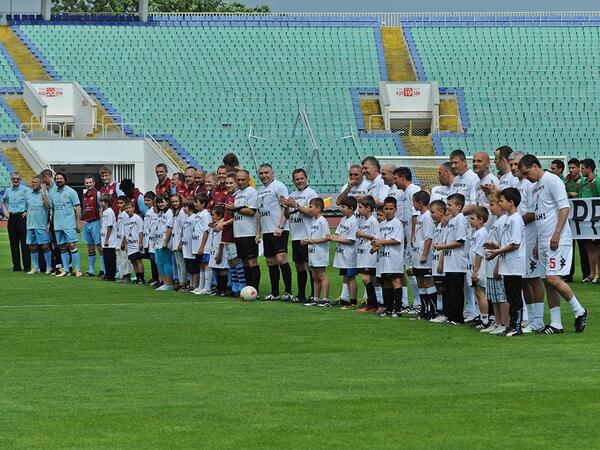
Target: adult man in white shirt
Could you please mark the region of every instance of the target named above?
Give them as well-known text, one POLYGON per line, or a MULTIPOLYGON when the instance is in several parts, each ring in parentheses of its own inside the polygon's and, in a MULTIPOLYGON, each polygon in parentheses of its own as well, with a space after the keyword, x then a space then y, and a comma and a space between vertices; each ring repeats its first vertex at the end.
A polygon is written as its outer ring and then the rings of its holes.
POLYGON ((289 226, 280 202, 289 196, 288 190, 283 183, 276 179, 272 166, 267 163, 259 165, 259 178, 264 185, 257 190, 257 199, 258 211, 256 231, 257 244, 261 239, 261 231, 264 247, 264 254, 267 263, 271 285, 271 294, 266 296, 264 300, 279 300, 279 274, 281 270, 285 288, 285 292, 281 300, 286 301, 291 301, 292 277, 287 257, 289 226))
POLYGON ((313 220, 309 207, 309 201, 319 196, 316 191, 308 186, 308 179, 305 169, 299 168, 292 171, 292 179, 297 190, 291 193, 289 197, 280 200, 285 209, 284 213, 289 220, 292 243, 292 258, 296 266, 298 294, 294 301, 296 302, 305 303, 307 299, 306 294, 306 285, 310 275, 311 297, 314 297, 314 286, 312 274, 308 267, 308 244, 302 244, 302 241, 310 238, 310 230, 313 220))
POLYGON ((233 225, 234 236, 237 254, 244 266, 244 273, 247 284, 252 286, 258 291, 260 283, 260 269, 257 262, 258 252, 258 245, 256 241, 256 220, 255 216, 258 208, 257 203, 257 190, 250 185, 250 175, 247 170, 239 169, 236 175, 236 181, 239 190, 236 193, 234 203, 226 203, 225 208, 229 209, 233 214, 234 218, 233 225))
MULTIPOLYGON (((460 193, 465 197, 464 210, 469 211, 469 205, 476 204, 477 188, 480 184, 480 178, 471 170, 468 167, 465 154, 462 150, 454 150, 450 156, 450 161, 455 177, 451 190, 451 194, 460 193)), ((465 319, 468 323, 478 317, 479 313, 475 297, 474 289, 467 284, 465 276, 464 287, 464 291, 466 300, 465 319)))
POLYGON ((438 178, 440 185, 434 186, 431 190, 430 202, 437 200, 441 200, 446 202, 448 196, 450 195, 451 187, 454 181, 455 176, 454 176, 450 162, 445 162, 439 166, 438 171, 438 178))
POLYGON ((542 271, 545 276, 544 280, 548 302, 550 309, 551 323, 542 331, 548 334, 564 333, 560 312, 560 297, 564 298, 571 308, 575 316, 574 328, 576 332, 584 332, 587 321, 587 312, 581 305, 568 284, 561 277, 569 274, 572 257, 572 237, 570 227, 567 222, 570 211, 570 206, 564 184, 559 177, 543 170, 539 161, 534 155, 528 154, 519 161, 519 170, 531 183, 537 183, 533 191, 533 199, 538 238, 538 253, 542 271))
POLYGON ((511 147, 507 146, 502 146, 495 150, 495 165, 501 175, 499 181, 499 189, 502 190, 509 187, 518 188, 519 183, 519 179, 512 173, 509 158, 513 151, 511 147))
POLYGON ((467 162, 465 154, 462 150, 454 150, 450 155, 449 159, 455 178, 451 187, 451 194, 458 193, 462 194, 465 198, 465 207, 475 203, 476 188, 479 183, 479 178, 473 171, 468 168, 467 162))
MULTIPOLYGON (((367 189, 366 195, 371 195, 375 200, 377 206, 383 205, 383 201, 387 196, 389 189, 385 184, 380 173, 381 169, 379 161, 373 156, 368 156, 361 161, 362 170, 365 177, 370 183, 367 189)), ((359 196, 356 200, 360 200, 359 196)))
POLYGON ((348 182, 343 187, 336 199, 336 205, 340 205, 342 200, 348 196, 359 198, 366 195, 370 182, 364 178, 361 165, 354 164, 350 166, 348 173, 348 182))
POLYGON ((400 211, 398 217, 402 222, 404 226, 405 240, 405 249, 404 254, 405 268, 408 272, 414 298, 412 308, 409 309, 407 284, 403 273, 401 278, 403 299, 403 312, 416 312, 421 305, 416 278, 408 265, 411 258, 411 248, 410 244, 415 230, 417 217, 419 213, 414 207, 412 199, 414 194, 420 191, 420 187, 412 183, 412 173, 410 169, 406 167, 399 167, 394 172, 394 178, 395 186, 400 190, 404 192, 404 201, 397 206, 397 210, 400 211))
MULTIPOLYGON (((490 160, 488 154, 484 152, 476 152, 473 157, 473 170, 479 178, 479 181, 476 187, 475 200, 475 205, 482 206, 489 210, 489 201, 486 195, 493 189, 499 189, 499 181, 497 177, 490 172, 490 160)), ((492 224, 495 219, 491 214, 487 222, 492 224)), ((472 209, 472 207, 468 208, 465 208, 465 214, 468 215, 472 209)))

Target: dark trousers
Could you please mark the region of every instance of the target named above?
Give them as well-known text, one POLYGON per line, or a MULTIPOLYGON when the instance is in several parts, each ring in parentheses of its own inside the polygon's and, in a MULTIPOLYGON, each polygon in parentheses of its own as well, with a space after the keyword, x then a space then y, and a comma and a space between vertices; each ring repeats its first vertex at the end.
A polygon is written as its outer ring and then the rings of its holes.
POLYGON ((115 248, 103 248, 103 256, 105 268, 105 274, 106 280, 111 281, 115 281, 116 271, 116 252, 115 248))
POLYGON ((31 259, 28 247, 26 244, 26 237, 27 233, 26 226, 26 218, 22 217, 22 213, 16 213, 14 214, 10 214, 8 221, 8 232, 13 266, 13 270, 21 270, 21 258, 22 256, 23 268, 26 272, 31 270, 31 259))
POLYGON ((509 310, 510 326, 516 329, 520 329, 521 327, 522 314, 523 306, 521 276, 507 275, 503 275, 503 281, 506 295, 509 306, 509 310))
POLYGON ((464 323, 464 318, 463 313, 465 297, 464 292, 465 273, 446 272, 445 276, 446 298, 446 307, 447 313, 446 315, 449 321, 460 323, 464 323))
MULTIPOLYGON (((576 240, 579 252, 580 265, 582 274, 582 279, 588 277, 590 273, 589 261, 586 246, 587 240, 576 240)), ((575 270, 575 251, 573 251, 572 262, 570 273, 568 279, 570 281, 572 280, 575 270)))

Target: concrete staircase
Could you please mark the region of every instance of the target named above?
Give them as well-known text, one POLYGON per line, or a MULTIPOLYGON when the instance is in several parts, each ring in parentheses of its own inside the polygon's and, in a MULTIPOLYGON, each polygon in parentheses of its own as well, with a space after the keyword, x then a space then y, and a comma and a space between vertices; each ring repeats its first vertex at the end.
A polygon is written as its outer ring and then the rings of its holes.
POLYGON ((389 81, 416 81, 416 75, 412 63, 411 58, 401 27, 382 27, 381 32, 387 71, 389 81))
POLYGON ((159 144, 162 150, 166 157, 174 163, 179 169, 179 171, 183 173, 188 166, 188 165, 179 155, 169 142, 165 141, 159 141, 159 144))
POLYGON ((383 117, 370 117, 374 115, 379 116, 381 115, 381 110, 379 100, 376 98, 363 98, 359 100, 364 122, 366 132, 379 131, 384 131, 384 124, 383 117))
POLYGON ((439 125, 440 131, 461 132, 460 126, 459 113, 458 102, 456 98, 451 98, 447 99, 440 99, 439 114, 441 116, 456 116, 454 117, 440 117, 439 125))
POLYGON ((27 126, 23 130, 27 132, 44 131, 44 129, 37 118, 33 116, 31 111, 26 104, 21 95, 6 95, 4 99, 6 103, 12 110, 21 123, 27 126))
POLYGON ((52 79, 45 69, 37 59, 30 51, 9 26, 0 26, 0 43, 2 43, 13 60, 26 81, 46 81, 52 79))
POLYGON ((30 186, 31 179, 35 174, 28 162, 25 159, 18 150, 17 148, 13 147, 3 148, 2 152, 11 164, 21 175, 26 184, 30 186))

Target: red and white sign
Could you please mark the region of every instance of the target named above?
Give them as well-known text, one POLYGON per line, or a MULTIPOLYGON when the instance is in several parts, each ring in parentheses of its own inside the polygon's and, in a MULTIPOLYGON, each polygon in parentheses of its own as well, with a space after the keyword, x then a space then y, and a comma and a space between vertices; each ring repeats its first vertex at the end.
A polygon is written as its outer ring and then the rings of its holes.
POLYGON ((47 88, 42 88, 38 89, 38 93, 40 96, 47 97, 55 97, 62 96, 64 91, 60 88, 52 87, 45 87, 47 88))
POLYGON ((407 88, 400 89, 396 91, 396 95, 398 96, 405 97, 413 97, 420 96, 421 94, 421 90, 416 88, 406 87, 407 88))

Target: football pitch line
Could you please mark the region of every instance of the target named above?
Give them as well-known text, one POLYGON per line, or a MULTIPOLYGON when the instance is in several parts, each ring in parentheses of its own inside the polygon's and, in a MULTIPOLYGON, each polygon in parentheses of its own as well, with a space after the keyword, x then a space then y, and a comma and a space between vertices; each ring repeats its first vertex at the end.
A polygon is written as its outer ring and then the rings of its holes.
POLYGON ((19 305, 0 305, 0 308, 10 309, 23 308, 58 308, 81 307, 102 307, 125 306, 169 305, 215 305, 230 304, 233 302, 227 301, 221 301, 217 302, 213 301, 207 301, 205 302, 140 302, 136 303, 132 302, 128 303, 87 303, 65 304, 41 304, 19 305))

